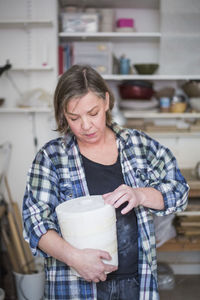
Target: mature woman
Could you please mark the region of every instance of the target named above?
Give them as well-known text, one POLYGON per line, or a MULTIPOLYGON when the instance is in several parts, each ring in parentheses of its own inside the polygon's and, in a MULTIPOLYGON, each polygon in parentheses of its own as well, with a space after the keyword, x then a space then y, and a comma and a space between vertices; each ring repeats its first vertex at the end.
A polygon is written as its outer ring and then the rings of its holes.
POLYGON ((145 300, 158 299, 156 255, 153 222, 153 214, 161 216, 183 210, 187 204, 188 187, 178 168, 175 158, 170 151, 145 134, 136 130, 124 129, 112 122, 111 113, 114 102, 113 95, 100 75, 90 67, 75 65, 66 72, 60 78, 55 92, 54 101, 55 114, 58 130, 63 136, 49 142, 40 149, 35 158, 29 173, 23 206, 23 214, 26 239, 29 243, 34 255, 40 254, 45 257, 46 284, 45 289, 45 299, 97 299, 101 300, 112 299, 124 300, 135 299, 145 300), (96 249, 77 249, 65 241, 61 236, 55 211, 56 206, 66 200, 90 194, 102 194, 106 203, 113 205, 116 209, 119 265, 118 269, 109 263, 110 253, 96 249), (75 268, 82 277, 77 277, 72 274, 69 267, 75 268), (108 261, 103 264, 102 259, 108 261))

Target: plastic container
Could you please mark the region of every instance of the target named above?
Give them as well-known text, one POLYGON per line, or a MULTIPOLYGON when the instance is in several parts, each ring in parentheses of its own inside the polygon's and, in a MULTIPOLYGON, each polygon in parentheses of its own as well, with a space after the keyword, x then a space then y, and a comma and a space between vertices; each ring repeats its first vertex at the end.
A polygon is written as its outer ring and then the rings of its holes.
POLYGON ((169 97, 161 97, 160 100, 160 111, 163 112, 170 112, 170 109, 171 101, 169 97))
MULTIPOLYGON (((69 200, 57 206, 56 211, 60 228, 63 238, 76 248, 81 249, 87 248, 104 250, 109 252, 112 258, 112 260, 108 262, 113 265, 118 266, 117 238, 116 231, 116 216, 115 209, 113 206, 105 204, 102 196, 97 195, 95 196, 87 196, 69 200)), ((81 276, 75 271, 72 267, 72 272, 77 276, 81 276)), ((105 263, 108 263, 106 260, 105 263)))
POLYGON ((88 64, 101 74, 112 74, 113 64, 112 48, 112 44, 111 43, 99 42, 74 42, 74 52, 73 50, 74 56, 74 64, 88 64))
POLYGON ((129 18, 121 18, 117 20, 117 27, 128 27, 133 28, 134 26, 134 20, 129 18))
POLYGON ((62 24, 62 28, 63 32, 97 32, 98 30, 99 25, 99 21, 98 14, 97 13, 91 14, 93 13, 81 13, 77 12, 79 13, 62 13, 61 16, 62 24))
POLYGON ((170 290, 174 289, 175 285, 175 279, 173 271, 169 265, 163 262, 158 262, 158 289, 161 290, 170 290))
POLYGON ((18 300, 39 300, 43 299, 44 291, 45 278, 45 274, 43 270, 41 272, 30 274, 22 274, 14 272, 13 272, 15 280, 16 287, 18 300))

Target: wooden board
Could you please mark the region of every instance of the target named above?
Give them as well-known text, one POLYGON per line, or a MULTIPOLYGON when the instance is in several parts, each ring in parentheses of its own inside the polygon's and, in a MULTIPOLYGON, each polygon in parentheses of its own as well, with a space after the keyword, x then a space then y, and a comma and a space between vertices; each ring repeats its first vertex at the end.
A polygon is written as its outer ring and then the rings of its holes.
POLYGON ((12 244, 9 238, 9 236, 8 236, 5 228, 2 228, 2 236, 4 243, 5 244, 8 255, 10 261, 12 266, 12 270, 19 273, 21 271, 20 269, 19 262, 18 260, 12 244))
POLYGON ((168 241, 160 247, 156 249, 158 250, 157 251, 162 252, 175 251, 173 252, 180 251, 200 251, 200 239, 193 239, 185 238, 181 240, 182 239, 177 239, 175 238, 168 241))
POLYGON ((13 247, 15 250, 16 255, 16 259, 19 261, 21 272, 24 273, 24 272, 26 273, 28 272, 27 263, 24 256, 23 250, 21 246, 21 241, 18 234, 15 224, 13 216, 11 212, 8 212, 8 221, 11 234, 12 241, 13 247))
POLYGON ((6 207, 3 205, 1 206, 0 207, 0 220, 2 218, 6 211, 6 207))
POLYGON ((24 253, 28 268, 28 269, 30 273, 35 271, 36 268, 35 267, 34 259, 29 246, 27 242, 24 240, 23 235, 23 230, 22 219, 20 211, 17 203, 15 202, 12 203, 13 211, 15 216, 16 224, 18 228, 19 234, 21 238, 21 243, 24 253))
POLYGON ((9 207, 8 220, 11 232, 11 236, 18 256, 18 258, 20 261, 20 265, 24 273, 31 273, 35 271, 35 266, 34 259, 29 246, 25 241, 23 237, 23 230, 22 219, 20 211, 17 203, 13 201, 10 188, 8 182, 7 177, 5 177, 5 184, 8 195, 9 203, 9 207))
POLYGON ((195 173, 194 169, 182 169, 181 172, 182 174, 185 178, 187 182, 190 187, 189 196, 192 197, 200 197, 200 181, 197 177, 195 173))

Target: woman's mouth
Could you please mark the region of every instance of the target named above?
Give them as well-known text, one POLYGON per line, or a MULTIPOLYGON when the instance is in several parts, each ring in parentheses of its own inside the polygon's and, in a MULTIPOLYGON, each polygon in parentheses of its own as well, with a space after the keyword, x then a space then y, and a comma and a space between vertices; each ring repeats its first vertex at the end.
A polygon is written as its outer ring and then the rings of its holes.
POLYGON ((88 138, 93 138, 94 137, 96 133, 91 133, 90 134, 86 134, 84 135, 88 138))

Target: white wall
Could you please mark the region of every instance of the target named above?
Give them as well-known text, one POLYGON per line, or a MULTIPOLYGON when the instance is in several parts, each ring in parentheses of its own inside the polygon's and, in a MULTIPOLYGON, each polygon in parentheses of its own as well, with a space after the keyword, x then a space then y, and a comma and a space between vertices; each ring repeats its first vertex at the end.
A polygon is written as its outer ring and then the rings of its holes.
MULTIPOLYGON (((19 0, 15 1, 11 0, 0 0, 0 38, 1 43, 0 58, 0 65, 3 66, 8 58, 12 65, 12 69, 4 73, 0 78, 0 96, 5 98, 4 108, 10 109, 16 107, 24 93, 31 90, 40 88, 49 93, 52 101, 54 91, 57 81, 57 0, 19 0), (44 21, 47 20, 52 22, 44 24, 37 24, 25 26, 18 24, 2 24, 1 22, 16 21, 21 21, 34 20, 44 21), (30 68, 42 68, 44 56, 47 58, 47 66, 50 70, 33 70, 30 68), (32 70, 24 71, 18 70, 29 68, 32 70)), ((35 155, 36 150, 33 140, 36 135, 38 142, 38 148, 50 139, 58 135, 51 130, 55 128, 53 120, 53 113, 44 112, 36 113, 11 112, 0 112, 0 145, 9 140, 12 146, 11 157, 7 170, 9 183, 14 200, 18 202, 21 207, 25 186, 27 172, 35 155)))

